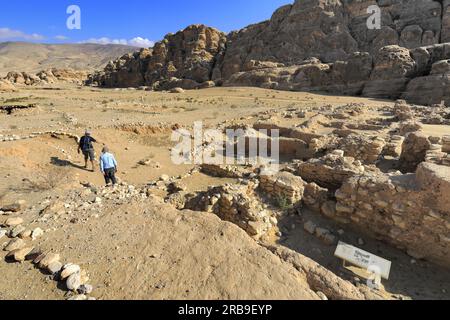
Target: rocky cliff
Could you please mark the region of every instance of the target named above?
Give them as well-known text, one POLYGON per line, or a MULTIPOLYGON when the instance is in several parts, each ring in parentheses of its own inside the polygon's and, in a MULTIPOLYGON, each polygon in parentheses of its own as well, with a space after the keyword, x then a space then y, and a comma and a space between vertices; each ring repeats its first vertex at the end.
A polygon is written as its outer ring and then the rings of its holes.
POLYGON ((209 81, 213 76, 213 72, 217 72, 215 77, 220 79, 220 71, 217 64, 217 60, 225 52, 226 35, 218 30, 201 25, 193 25, 175 34, 168 34, 165 39, 155 44, 152 50, 143 48, 140 52, 125 55, 115 61, 109 63, 103 72, 91 75, 91 82, 97 82, 100 86, 115 87, 132 87, 148 85, 161 89, 178 86, 187 89, 193 89, 201 83, 209 81))
POLYGON ((450 29, 450 0, 435 1, 431 0, 296 0, 294 4, 280 7, 269 20, 226 35, 218 30, 201 25, 194 25, 174 35, 169 34, 151 50, 145 50, 124 56, 108 65, 104 71, 91 75, 88 83, 111 87, 149 86, 161 91, 175 87, 189 89, 208 87, 216 84, 257 86, 283 90, 316 90, 374 97, 403 98, 422 104, 450 103, 448 61, 450 54, 450 29), (378 5, 381 10, 381 29, 370 30, 366 25, 370 14, 366 11, 370 5, 378 5))

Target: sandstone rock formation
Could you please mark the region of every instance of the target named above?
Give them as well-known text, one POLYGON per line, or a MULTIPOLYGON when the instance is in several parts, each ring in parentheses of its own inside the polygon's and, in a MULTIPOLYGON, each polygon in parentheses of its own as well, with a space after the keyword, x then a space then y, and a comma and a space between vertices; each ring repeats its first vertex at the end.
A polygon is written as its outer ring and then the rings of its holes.
POLYGON ((91 75, 87 83, 110 87, 150 86, 157 90, 169 90, 175 87, 194 89, 224 84, 230 86, 257 86, 270 89, 289 90, 316 90, 381 98, 404 98, 410 101, 423 104, 450 103, 448 59, 450 59, 449 41, 450 37, 450 1, 416 0, 411 1, 337 0, 315 0, 299 1, 279 8, 269 20, 226 35, 214 29, 201 25, 194 25, 174 35, 169 34, 151 50, 145 49, 135 53, 126 55, 108 65, 104 71, 91 75), (368 30, 367 21, 370 16, 366 10, 371 5, 379 5, 383 19, 381 29, 368 30))
POLYGON ((0 79, 0 92, 8 92, 15 91, 16 89, 14 85, 9 81, 4 79, 0 79))
POLYGON ((4 79, 5 80, 18 85, 25 85, 30 86, 42 84, 51 84, 59 82, 66 82, 71 83, 82 84, 87 78, 87 72, 70 69, 63 69, 51 68, 53 69, 45 70, 41 71, 36 74, 32 74, 25 72, 9 72, 4 79))
POLYGON ((168 34, 163 41, 156 43, 152 50, 144 49, 133 54, 128 54, 115 61, 108 64, 103 72, 91 75, 89 83, 96 83, 102 86, 111 87, 123 87, 152 86, 156 89, 168 90, 177 87, 188 89, 198 88, 201 84, 211 80, 214 73, 220 79, 220 71, 217 67, 217 62, 225 48, 226 38, 225 34, 215 29, 201 25, 193 25, 175 34, 168 34))
POLYGON ((40 78, 35 75, 30 74, 25 72, 13 72, 13 71, 8 73, 6 77, 4 79, 9 81, 12 83, 22 85, 32 85, 36 84, 40 82, 40 78))
POLYGON ((223 220, 235 223, 249 234, 249 235, 259 237, 267 232, 273 226, 270 220, 269 212, 263 209, 260 203, 256 199, 254 194, 256 185, 252 184, 246 186, 228 185, 217 187, 213 187, 206 191, 193 196, 188 195, 185 205, 185 209, 214 213, 223 220))

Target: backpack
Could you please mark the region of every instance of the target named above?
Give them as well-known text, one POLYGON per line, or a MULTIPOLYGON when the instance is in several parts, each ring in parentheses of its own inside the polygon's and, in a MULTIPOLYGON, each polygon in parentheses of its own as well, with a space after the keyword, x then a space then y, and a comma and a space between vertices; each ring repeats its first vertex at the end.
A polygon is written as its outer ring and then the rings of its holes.
POLYGON ((90 150, 91 148, 91 138, 87 136, 84 136, 83 139, 83 143, 82 150, 85 151, 90 150))

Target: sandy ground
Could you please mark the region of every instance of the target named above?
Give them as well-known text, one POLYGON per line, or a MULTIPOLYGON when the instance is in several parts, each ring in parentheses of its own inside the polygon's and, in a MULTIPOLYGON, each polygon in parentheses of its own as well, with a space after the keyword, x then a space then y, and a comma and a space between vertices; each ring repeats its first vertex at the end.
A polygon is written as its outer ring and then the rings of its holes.
MULTIPOLYGON (((235 123, 251 123, 263 119, 286 126, 296 126, 305 120, 299 119, 286 119, 266 114, 269 109, 286 110, 293 107, 300 108, 362 103, 370 110, 361 117, 381 117, 382 113, 373 110, 393 102, 362 98, 342 97, 305 93, 282 92, 251 88, 216 88, 179 94, 160 93, 131 90, 107 90, 66 86, 58 89, 26 88, 17 93, 0 93, 0 105, 37 103, 37 110, 22 111, 8 115, 0 113, 0 135, 23 135, 38 131, 58 130, 80 135, 89 127, 100 144, 96 145, 97 154, 104 143, 115 153, 119 164, 119 178, 137 186, 145 185, 157 179, 163 174, 175 177, 180 176, 192 169, 192 165, 178 166, 170 161, 170 127, 175 124, 190 127, 194 121, 203 120, 205 126, 213 128, 224 121, 235 123), (160 167, 140 165, 140 161, 149 159, 160 167), (132 131, 146 125, 146 130, 132 131)), ((144 214, 145 208, 132 206, 109 212, 102 211, 99 217, 77 224, 62 219, 50 222, 46 227, 48 232, 38 245, 58 252, 89 270, 89 274, 96 289, 94 296, 101 299, 136 299, 271 298, 294 298, 300 294, 282 284, 287 279, 276 279, 276 267, 268 268, 265 275, 259 275, 261 286, 245 287, 253 274, 237 276, 229 284, 215 273, 233 274, 233 270, 220 270, 224 265, 217 261, 195 265, 195 259, 182 260, 183 254, 201 258, 201 252, 196 251, 195 244, 204 239, 208 230, 203 230, 200 225, 188 231, 190 224, 183 224, 181 230, 175 229, 161 230, 177 220, 177 212, 171 212, 166 219, 154 208, 144 214), (241 281, 244 287, 238 289, 229 285, 241 281), (162 237, 161 233, 172 233, 175 238, 162 237)), ((57 197, 85 182, 99 186, 103 184, 101 173, 84 170, 84 162, 73 139, 44 135, 33 139, 1 143, 0 166, 0 205, 24 198, 29 206, 38 206, 43 199, 57 197), (50 184, 56 188, 31 188, 27 180, 50 184)), ((386 296, 419 299, 450 299, 450 272, 423 261, 412 261, 406 254, 378 241, 364 238, 365 242, 363 248, 393 261, 392 278, 384 283, 386 296)), ((270 240, 308 256, 342 277, 354 281, 354 276, 344 271, 333 254, 334 247, 328 247, 304 232, 302 226, 304 221, 312 220, 336 230, 342 228, 306 210, 302 217, 292 216, 280 222, 283 237, 270 240)), ((57 288, 54 282, 29 264, 8 264, 0 261, 0 299, 63 299, 66 292, 57 288)), ((198 173, 183 181, 191 192, 206 190, 209 186, 227 183, 234 180, 215 178, 198 173)), ((252 270, 260 259, 273 259, 264 253, 234 254, 230 248, 230 252, 223 255, 252 270)), ((245 250, 259 250, 256 242, 241 232, 245 250)), ((356 244, 361 235, 354 230, 344 229, 347 242, 356 244)), ((446 129, 441 126, 426 126, 427 134, 444 135, 446 129)), ((285 265, 273 262, 288 274, 294 272, 285 265)), ((327 133, 330 128, 319 128, 317 133, 327 133)), ((227 241, 214 243, 217 248, 227 241)), ((221 221, 210 222, 217 227, 221 221)), ((26 216, 27 222, 36 217, 26 216)), ((300 293, 307 297, 306 288, 300 293)), ((238 247, 236 240, 228 240, 238 247)))

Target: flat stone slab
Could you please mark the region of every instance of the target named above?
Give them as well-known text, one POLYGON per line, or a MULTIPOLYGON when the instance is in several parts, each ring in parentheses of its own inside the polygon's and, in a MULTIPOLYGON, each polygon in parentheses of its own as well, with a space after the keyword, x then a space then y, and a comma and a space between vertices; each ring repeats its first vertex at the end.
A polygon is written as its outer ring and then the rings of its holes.
POLYGON ((389 261, 373 254, 340 241, 336 249, 335 256, 337 257, 369 271, 370 272, 377 272, 383 278, 387 280, 389 279, 390 272, 392 263, 389 261))

